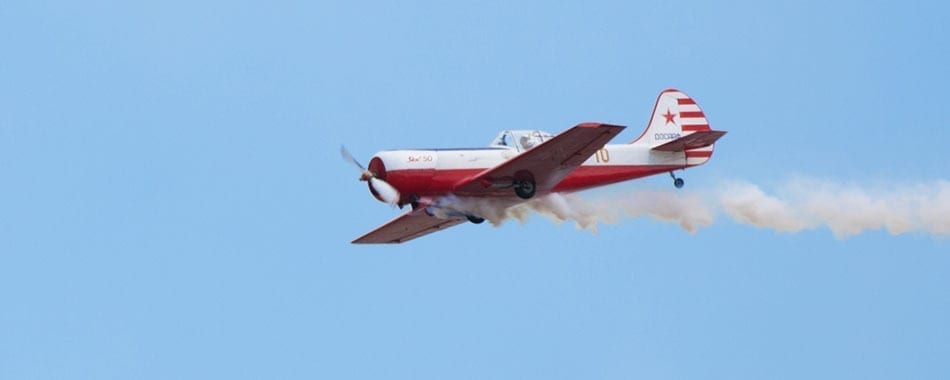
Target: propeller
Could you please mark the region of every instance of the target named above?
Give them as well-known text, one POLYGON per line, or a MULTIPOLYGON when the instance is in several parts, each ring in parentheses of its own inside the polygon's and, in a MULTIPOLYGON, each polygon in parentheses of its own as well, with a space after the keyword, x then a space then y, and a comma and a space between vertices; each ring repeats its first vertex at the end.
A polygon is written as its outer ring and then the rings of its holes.
POLYGON ((397 205, 400 198, 400 195, 397 189, 382 179, 359 163, 345 147, 341 145, 341 154, 343 159, 351 163, 361 171, 360 181, 368 181, 373 191, 386 203, 393 205, 397 205))

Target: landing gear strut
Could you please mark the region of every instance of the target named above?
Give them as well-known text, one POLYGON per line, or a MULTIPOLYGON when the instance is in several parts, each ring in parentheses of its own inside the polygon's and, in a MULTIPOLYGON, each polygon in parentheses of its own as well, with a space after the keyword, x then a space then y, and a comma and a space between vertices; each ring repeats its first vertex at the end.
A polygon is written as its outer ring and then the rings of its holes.
POLYGON ((683 187, 685 185, 685 181, 682 178, 676 177, 673 171, 668 172, 673 179, 673 181, 674 187, 678 189, 683 187))

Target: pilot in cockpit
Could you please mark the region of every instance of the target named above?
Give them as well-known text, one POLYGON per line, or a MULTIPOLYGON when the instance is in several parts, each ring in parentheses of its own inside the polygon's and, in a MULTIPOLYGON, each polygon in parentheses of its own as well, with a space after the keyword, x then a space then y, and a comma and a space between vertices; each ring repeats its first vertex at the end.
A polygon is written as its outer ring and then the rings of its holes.
POLYGON ((526 134, 527 135, 522 135, 520 139, 521 145, 523 149, 527 150, 531 148, 535 145, 535 141, 530 136, 526 134))

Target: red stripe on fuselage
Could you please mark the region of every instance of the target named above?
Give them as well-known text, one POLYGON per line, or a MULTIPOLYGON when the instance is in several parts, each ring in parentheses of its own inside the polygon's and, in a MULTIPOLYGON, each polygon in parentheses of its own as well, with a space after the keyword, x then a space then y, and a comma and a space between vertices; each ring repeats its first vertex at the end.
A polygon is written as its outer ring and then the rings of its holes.
POLYGON ((619 166, 598 165, 596 166, 580 166, 551 190, 555 192, 560 191, 572 191, 601 186, 644 177, 667 172, 684 168, 684 165, 641 165, 619 166))
POLYGON ((714 151, 686 151, 685 153, 687 158, 702 157, 711 157, 713 152, 714 151))
POLYGON ((446 193, 454 189, 454 186, 461 180, 472 177, 484 171, 486 168, 474 168, 468 169, 437 170, 433 169, 425 170, 412 169, 408 170, 392 170, 387 172, 387 181, 398 189, 402 195, 416 194, 419 195, 431 195, 437 193, 446 193))

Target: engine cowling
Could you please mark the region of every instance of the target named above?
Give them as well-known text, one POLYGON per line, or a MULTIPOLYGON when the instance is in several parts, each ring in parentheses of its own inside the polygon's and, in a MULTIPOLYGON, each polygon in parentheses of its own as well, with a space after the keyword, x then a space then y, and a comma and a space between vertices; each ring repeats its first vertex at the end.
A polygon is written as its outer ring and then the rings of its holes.
MULTIPOLYGON (((408 202, 411 197, 425 195, 429 190, 433 175, 435 175, 439 152, 431 150, 394 150, 380 152, 371 159, 368 170, 376 174, 377 178, 384 180, 397 189, 403 197, 400 203, 408 202)), ((379 199, 378 195, 371 189, 375 196, 379 199)))

